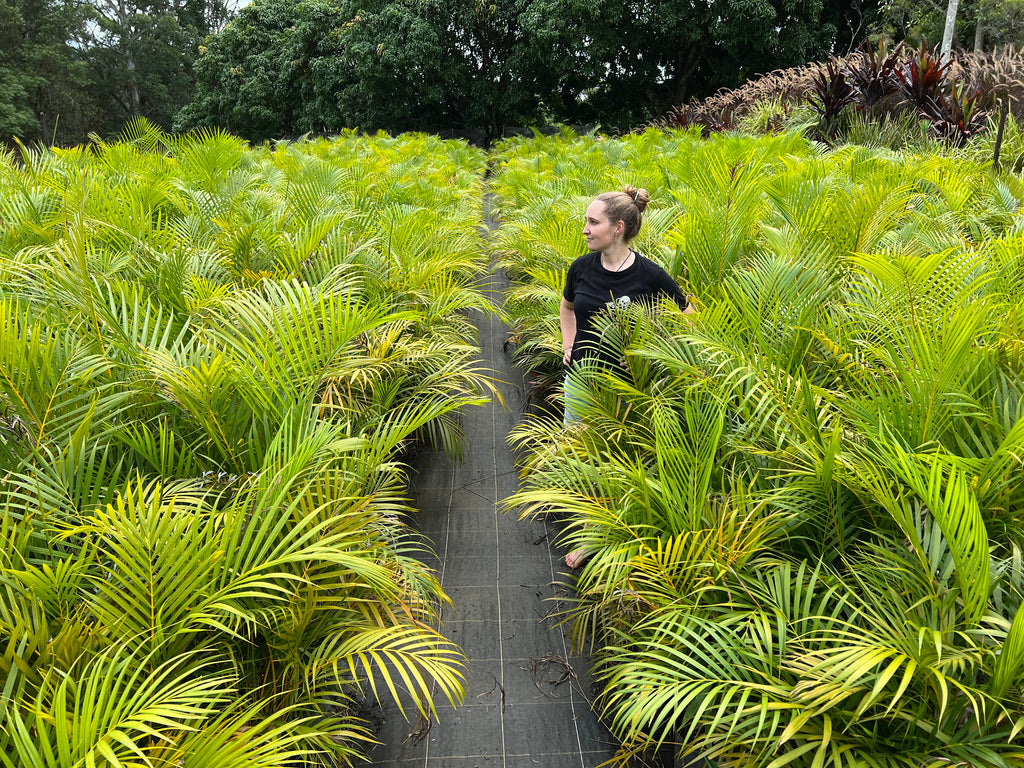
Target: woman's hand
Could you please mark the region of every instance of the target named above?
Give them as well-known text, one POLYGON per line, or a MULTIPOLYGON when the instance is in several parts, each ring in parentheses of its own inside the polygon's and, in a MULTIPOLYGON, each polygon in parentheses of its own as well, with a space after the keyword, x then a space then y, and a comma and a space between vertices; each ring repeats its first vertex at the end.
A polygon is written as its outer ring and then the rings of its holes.
POLYGON ((576 334, 576 322, 573 303, 569 302, 562 298, 560 305, 559 318, 560 322, 561 338, 563 345, 563 362, 565 366, 569 366, 571 362, 571 356, 576 334))

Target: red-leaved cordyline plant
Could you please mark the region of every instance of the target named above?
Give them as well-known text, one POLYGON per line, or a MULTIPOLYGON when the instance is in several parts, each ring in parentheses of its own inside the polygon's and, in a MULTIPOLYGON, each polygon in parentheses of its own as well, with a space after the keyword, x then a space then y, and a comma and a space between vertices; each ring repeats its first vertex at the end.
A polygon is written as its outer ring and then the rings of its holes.
POLYGON ((826 63, 825 69, 819 68, 812 80, 811 88, 807 98, 808 105, 820 118, 818 129, 823 139, 828 140, 834 138, 841 112, 855 100, 858 91, 847 81, 846 72, 833 60, 826 63))
POLYGON ((953 81, 949 95, 942 94, 935 100, 927 104, 921 114, 930 120, 932 133, 942 141, 955 147, 961 147, 970 139, 986 129, 991 111, 979 107, 982 97, 980 89, 969 90, 965 85, 953 81))
POLYGON ((912 50, 901 43, 890 49, 884 40, 874 44, 868 39, 856 53, 845 59, 835 57, 822 64, 811 64, 770 73, 733 90, 723 90, 710 97, 674 109, 665 117, 644 126, 675 127, 700 126, 703 135, 730 128, 735 121, 750 115, 756 106, 776 99, 784 112, 797 103, 805 103, 819 116, 817 135, 829 142, 841 131, 840 114, 848 106, 866 114, 869 120, 885 122, 894 117, 927 119, 932 137, 957 147, 988 128, 988 119, 998 101, 1003 101, 1017 120, 1024 120, 1024 49, 1007 48, 991 53, 955 52, 950 62, 942 63, 936 50, 923 43, 912 50))
POLYGON ((901 42, 890 52, 884 39, 875 47, 868 38, 860 50, 856 52, 843 64, 843 68, 850 82, 856 89, 860 97, 859 110, 869 109, 881 100, 898 90, 897 65, 904 51, 904 46, 901 42))
POLYGON ((920 111, 925 112, 929 105, 941 98, 943 89, 947 82, 947 74, 950 67, 950 62, 943 63, 934 48, 929 49, 923 41, 917 52, 911 55, 895 70, 897 88, 904 98, 920 111))

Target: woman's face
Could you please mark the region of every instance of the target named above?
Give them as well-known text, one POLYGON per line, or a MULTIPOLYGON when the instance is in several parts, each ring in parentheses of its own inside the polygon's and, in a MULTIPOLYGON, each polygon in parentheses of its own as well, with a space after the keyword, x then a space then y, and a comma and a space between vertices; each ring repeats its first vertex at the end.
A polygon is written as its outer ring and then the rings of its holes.
POLYGON ((594 200, 587 209, 585 217, 585 224, 583 232, 589 251, 604 251, 614 244, 617 235, 621 236, 624 226, 623 222, 610 223, 605 211, 606 207, 604 201, 594 200))

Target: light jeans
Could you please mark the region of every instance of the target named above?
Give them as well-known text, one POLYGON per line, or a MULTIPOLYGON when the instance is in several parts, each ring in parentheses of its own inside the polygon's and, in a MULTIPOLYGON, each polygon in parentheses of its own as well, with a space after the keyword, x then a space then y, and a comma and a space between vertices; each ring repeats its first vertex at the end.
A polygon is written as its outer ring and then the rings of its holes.
POLYGON ((579 422, 579 404, 583 402, 584 385, 578 380, 576 375, 571 369, 565 374, 563 386, 564 396, 564 413, 563 422, 564 426, 579 422))

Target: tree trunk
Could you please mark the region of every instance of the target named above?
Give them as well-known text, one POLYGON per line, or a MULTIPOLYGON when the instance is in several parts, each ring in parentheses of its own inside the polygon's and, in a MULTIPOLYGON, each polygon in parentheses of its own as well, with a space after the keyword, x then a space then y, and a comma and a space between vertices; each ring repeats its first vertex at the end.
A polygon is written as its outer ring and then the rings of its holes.
POLYGON ((127 50, 126 55, 127 61, 126 65, 128 73, 128 80, 130 111, 131 116, 140 116, 140 102, 141 102, 135 61, 133 53, 127 50))
POLYGON ((940 60, 944 63, 948 62, 950 58, 957 11, 958 11, 959 0, 949 0, 947 8, 944 32, 940 53, 940 60))
POLYGON ((687 95, 689 78, 695 72, 708 48, 708 44, 703 41, 698 45, 689 47, 685 53, 681 50, 677 52, 676 63, 676 74, 672 97, 673 101, 667 106, 680 106, 684 104, 687 95))
POLYGON ((984 41, 984 21, 981 15, 980 8, 976 19, 976 23, 974 47, 974 52, 979 54, 982 50, 984 41))

